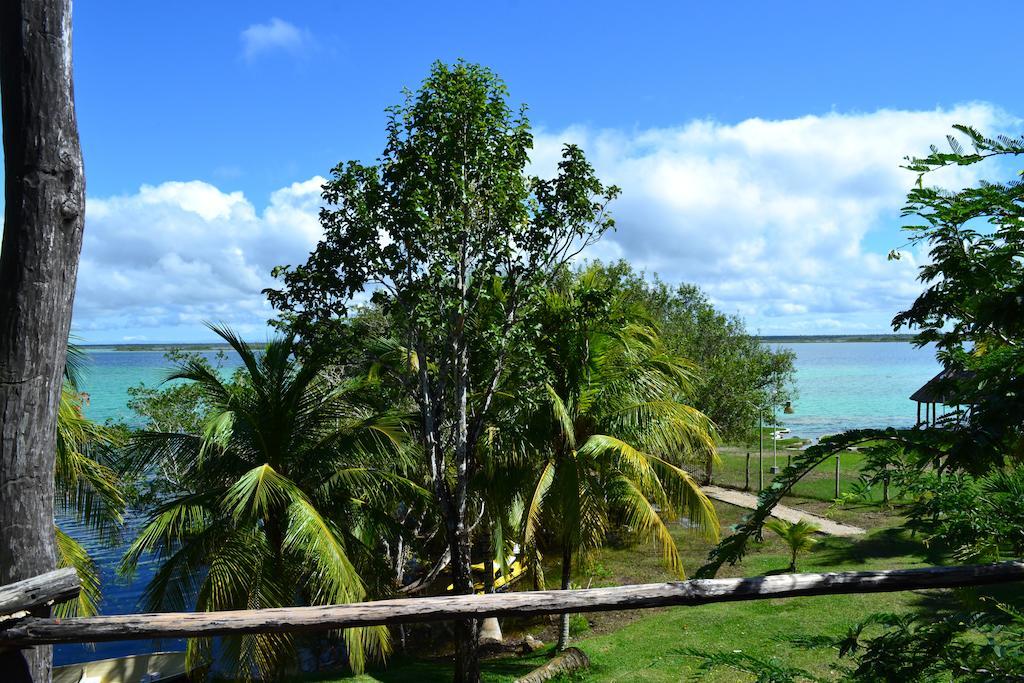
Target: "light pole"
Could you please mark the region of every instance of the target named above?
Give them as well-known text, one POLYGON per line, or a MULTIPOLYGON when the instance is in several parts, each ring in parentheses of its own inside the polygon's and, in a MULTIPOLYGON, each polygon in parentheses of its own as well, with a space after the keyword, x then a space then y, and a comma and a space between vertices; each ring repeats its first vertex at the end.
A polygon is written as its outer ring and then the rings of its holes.
POLYGON ((777 442, 778 438, 776 420, 775 418, 774 405, 772 407, 772 426, 773 432, 772 436, 773 448, 773 464, 769 471, 773 474, 776 474, 780 471, 777 465, 777 442))
POLYGON ((758 491, 763 490, 763 420, 764 406, 756 403, 748 399, 744 399, 747 404, 755 408, 758 414, 758 435, 759 439, 758 458, 758 491))
POLYGON ((758 405, 758 430, 759 440, 758 463, 758 488, 759 494, 763 489, 763 409, 758 405))
MULTIPOLYGON (((772 408, 772 424, 773 432, 772 436, 773 446, 773 465, 769 471, 773 474, 777 474, 780 470, 777 464, 777 442, 780 436, 776 419, 776 415, 774 411, 775 407, 773 403, 772 408)), ((784 414, 794 414, 791 401, 786 401, 783 408, 784 414)), ((787 467, 791 461, 788 458, 787 467)), ((792 458, 791 455, 787 457, 792 458)))
MULTIPOLYGON (((758 491, 763 490, 763 419, 766 406, 754 402, 746 398, 745 402, 758 410, 758 434, 759 438, 758 461, 758 491)), ((779 473, 779 469, 777 465, 777 438, 775 420, 774 403, 772 409, 773 437, 773 465, 770 471, 773 474, 779 473)), ((786 401, 783 408, 784 414, 794 414, 791 401, 786 401)))

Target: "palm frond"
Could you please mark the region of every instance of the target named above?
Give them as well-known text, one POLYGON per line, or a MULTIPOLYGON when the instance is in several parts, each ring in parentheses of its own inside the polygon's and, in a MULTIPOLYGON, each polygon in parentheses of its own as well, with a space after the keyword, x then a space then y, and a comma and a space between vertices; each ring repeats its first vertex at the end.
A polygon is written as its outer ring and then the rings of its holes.
POLYGON ((300 493, 292 481, 276 472, 270 465, 265 463, 246 472, 225 492, 223 504, 226 510, 236 521, 265 519, 275 509, 285 509, 300 493))
POLYGON ((529 504, 525 507, 524 516, 523 532, 524 546, 530 547, 536 544, 537 530, 540 528, 544 502, 555 476, 555 463, 549 460, 543 466, 530 496, 529 504))
POLYGON ((559 426, 561 431, 561 435, 565 440, 569 448, 576 448, 575 432, 575 428, 572 417, 562 398, 558 394, 556 390, 549 384, 545 384, 545 387, 552 412, 556 422, 559 426))
POLYGON ((98 614, 98 607, 101 596, 101 582, 98 568, 90 555, 80 543, 60 529, 59 526, 54 526, 57 568, 74 568, 81 582, 81 589, 76 599, 54 605, 54 616, 59 618, 92 616, 98 614))
POLYGON ((685 575, 679 552, 674 539, 661 517, 635 483, 627 477, 619 476, 614 481, 611 489, 614 493, 614 503, 623 510, 629 527, 646 538, 657 541, 661 547, 665 565, 682 579, 685 575))

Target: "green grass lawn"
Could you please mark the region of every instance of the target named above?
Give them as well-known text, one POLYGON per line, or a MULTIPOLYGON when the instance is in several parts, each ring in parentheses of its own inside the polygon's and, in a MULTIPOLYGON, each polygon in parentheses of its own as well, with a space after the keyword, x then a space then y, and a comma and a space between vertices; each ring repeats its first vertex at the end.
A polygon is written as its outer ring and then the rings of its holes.
MULTIPOLYGON (((758 456, 755 443, 755 449, 748 451, 745 447, 725 446, 719 449, 721 463, 713 470, 713 483, 732 488, 742 489, 746 481, 746 453, 750 451, 750 491, 756 494, 758 490, 758 456)), ((825 501, 835 500, 835 457, 829 457, 794 486, 793 491, 794 496, 825 501)), ((848 492, 858 479, 865 454, 853 451, 846 451, 840 454, 840 492, 848 492)), ((768 446, 764 453, 762 460, 765 487, 769 486, 775 477, 769 470, 773 461, 770 443, 766 442, 768 446)), ((789 458, 795 451, 786 450, 781 444, 776 457, 780 468, 785 468, 789 458)), ((872 491, 871 499, 881 501, 881 491, 872 491)))
MULTIPOLYGON (((740 650, 761 657, 774 657, 826 677, 836 666, 835 652, 803 649, 791 641, 800 635, 839 634, 865 615, 879 611, 901 611, 948 606, 961 595, 946 591, 888 593, 884 594, 832 596, 755 601, 586 615, 589 627, 577 636, 575 644, 591 657, 592 669, 577 679, 591 681, 678 681, 692 676, 701 661, 684 653, 688 647, 707 651, 740 650)), ((847 521, 873 529, 869 535, 858 539, 821 538, 815 549, 801 560, 800 571, 821 571, 923 567, 941 561, 920 542, 890 528, 896 518, 879 514, 874 508, 847 509, 847 521)), ((659 551, 654 545, 619 543, 598 552, 573 576, 576 584, 597 586, 660 581, 672 579, 661 564, 659 551)), ((442 659, 394 659, 388 667, 356 677, 329 676, 311 679, 322 681, 450 681, 451 667, 442 659)), ((726 567, 719 576, 754 576, 782 570, 789 560, 781 543, 768 533, 765 543, 755 548, 739 567, 726 567)), ((485 681, 511 681, 543 663, 550 654, 550 647, 531 656, 485 660, 483 667, 485 681)), ((675 532, 689 573, 701 565, 711 544, 676 526, 675 532)), ((554 641, 554 617, 522 624, 503 623, 507 638, 532 632, 549 644, 554 641)), ((731 506, 717 503, 724 534, 744 513, 731 506)), ((732 670, 719 670, 709 677, 709 681, 741 681, 753 679, 732 670)), ((557 575, 552 564, 548 576, 557 575)))

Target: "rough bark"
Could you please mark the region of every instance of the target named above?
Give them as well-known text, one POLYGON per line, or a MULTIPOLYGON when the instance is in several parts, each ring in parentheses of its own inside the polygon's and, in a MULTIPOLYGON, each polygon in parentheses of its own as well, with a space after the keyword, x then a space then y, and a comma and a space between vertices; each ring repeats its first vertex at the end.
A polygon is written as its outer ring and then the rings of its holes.
POLYGON ((495 571, 495 557, 496 551, 493 540, 493 533, 490 521, 485 523, 485 534, 483 542, 484 564, 483 589, 485 593, 494 593, 495 571))
POLYGON ((36 644, 192 637, 250 633, 309 632, 388 624, 446 621, 473 617, 530 616, 578 612, 594 612, 808 596, 873 593, 986 585, 1024 581, 1024 560, 993 564, 833 573, 786 574, 746 578, 712 579, 574 590, 535 591, 398 599, 336 605, 205 612, 135 614, 62 619, 28 617, 0 625, 0 646, 24 647, 36 644))
MULTIPOLYGON (((0 261, 0 584, 31 578, 55 568, 53 523, 55 428, 84 221, 84 176, 75 115, 72 78, 70 0, 8 0, 0 4, 0 69, 5 167, 5 219, 0 261)), ((23 666, 11 658, 23 659, 25 673, 37 682, 50 680, 51 648, 44 647, 4 656, 3 667, 23 666)))
MULTIPOLYGON (((451 550, 451 563, 455 593, 471 596, 474 592, 471 555, 472 543, 468 516, 470 465, 472 446, 469 442, 468 396, 470 380, 468 343, 462 332, 465 324, 465 311, 463 311, 453 341, 455 360, 455 450, 454 455, 456 471, 452 504, 446 526, 451 550)), ((479 657, 479 622, 475 619, 467 619, 455 623, 455 656, 454 679, 456 683, 476 683, 480 680, 479 657)), ((459 275, 463 301, 466 297, 467 278, 464 253, 459 275)))
POLYGON ((28 612, 37 608, 77 598, 80 591, 80 580, 75 570, 71 568, 64 568, 0 587, 0 619, 23 612, 28 612))

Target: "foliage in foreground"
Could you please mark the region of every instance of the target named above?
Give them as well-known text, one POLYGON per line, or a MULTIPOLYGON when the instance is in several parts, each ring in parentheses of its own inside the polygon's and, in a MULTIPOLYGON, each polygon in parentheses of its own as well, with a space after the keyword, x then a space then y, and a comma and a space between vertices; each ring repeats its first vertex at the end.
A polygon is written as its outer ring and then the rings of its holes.
MULTIPOLYGON (((1024 182, 986 182, 954 192, 923 186, 923 176, 942 168, 978 164, 988 159, 1024 156, 1024 138, 986 138, 970 127, 956 126, 974 148, 969 152, 951 135, 949 153, 933 148, 930 156, 909 161, 907 168, 919 174, 918 186, 910 192, 904 215, 919 218, 923 224, 910 226, 912 244, 928 245, 930 259, 919 271, 926 288, 910 308, 894 317, 894 327, 917 327, 916 345, 934 344, 947 376, 936 388, 944 403, 969 405, 934 426, 923 425, 920 429, 849 432, 826 440, 802 453, 760 497, 758 509, 711 553, 704 575, 712 575, 726 562, 735 562, 745 554, 749 538, 759 533, 768 511, 798 480, 836 449, 867 441, 883 443, 874 449, 873 479, 887 481, 893 476, 912 499, 908 512, 908 527, 925 532, 931 542, 951 548, 959 559, 995 559, 1024 550, 1024 392, 1024 216, 1024 182)), ((882 633, 865 641, 848 637, 844 651, 856 658, 849 680, 1020 680, 1024 662, 1021 616, 1007 607, 996 609, 979 609, 949 617, 934 615, 905 616, 876 615, 854 629, 855 637, 869 624, 884 627, 882 633)))
MULTIPOLYGON (((144 593, 149 609, 209 611, 355 602, 368 596, 360 568, 368 569, 369 549, 380 537, 390 535, 388 511, 397 492, 409 500, 420 493, 400 475, 403 430, 396 418, 376 414, 360 403, 354 386, 326 383, 316 357, 297 363, 292 338, 274 340, 259 356, 227 329, 213 328, 238 354, 244 365, 243 381, 230 383, 202 363, 187 360, 170 378, 188 380, 198 387, 209 410, 200 435, 182 432, 136 432, 128 465, 135 472, 152 471, 171 458, 180 473, 181 490, 163 500, 124 556, 122 570, 131 574, 144 554, 153 552, 161 565, 144 593)), ((224 638, 217 647, 207 638, 189 639, 188 656, 191 666, 209 665, 216 650, 219 668, 237 680, 278 675, 297 658, 296 640, 291 634, 254 634, 224 638)), ((366 655, 381 658, 390 648, 386 627, 344 630, 344 639, 351 667, 360 671, 366 655)))
MULTIPOLYGON (((85 359, 80 349, 73 345, 69 345, 63 385, 58 406, 55 470, 55 512, 96 533, 99 542, 109 543, 119 539, 126 500, 119 478, 113 467, 114 451, 122 442, 120 430, 100 425, 86 418, 82 411, 85 398, 79 389, 81 372, 85 359)), ((97 613, 101 594, 99 571, 93 559, 83 545, 55 524, 55 545, 58 567, 73 567, 78 574, 82 587, 77 600, 58 604, 54 610, 57 616, 90 616, 97 613)))

